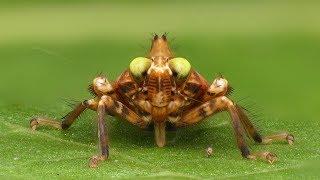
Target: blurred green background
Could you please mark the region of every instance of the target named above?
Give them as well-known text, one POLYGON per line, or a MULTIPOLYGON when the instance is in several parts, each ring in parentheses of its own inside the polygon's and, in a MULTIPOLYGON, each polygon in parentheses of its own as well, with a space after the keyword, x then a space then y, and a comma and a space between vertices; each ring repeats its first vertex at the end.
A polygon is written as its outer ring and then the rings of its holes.
MULTIPOLYGON (((60 113, 62 104, 61 98, 83 100, 91 97, 86 91, 87 86, 101 70, 112 82, 127 68, 131 60, 138 56, 147 55, 150 44, 151 34, 169 32, 168 38, 175 55, 187 58, 195 69, 210 82, 221 72, 236 90, 232 98, 238 100, 245 99, 253 102, 261 109, 264 115, 260 127, 265 130, 269 121, 271 130, 290 130, 302 134, 307 133, 306 139, 311 136, 318 137, 320 97, 319 69, 320 49, 320 2, 314 1, 178 1, 102 1, 97 0, 89 1, 82 0, 78 1, 66 0, 51 1, 29 0, 4 1, 0 0, 0 100, 2 120, 8 122, 6 118, 7 114, 19 116, 20 111, 28 111, 20 120, 13 120, 14 124, 27 125, 31 112, 45 116, 60 113), (48 107, 49 115, 43 110, 48 107), (272 126, 272 122, 277 124, 272 126)), ((301 159, 312 159, 311 154, 318 157, 319 149, 315 147, 301 159)), ((233 153, 238 158, 238 152, 234 146, 233 153)), ((208 177, 208 174, 200 175, 194 177, 208 177)), ((224 173, 220 173, 218 177, 223 177, 224 173)), ((279 149, 285 146, 280 144, 279 149)), ((232 137, 230 133, 225 135, 232 137)), ((304 148, 308 148, 306 143, 304 148)))

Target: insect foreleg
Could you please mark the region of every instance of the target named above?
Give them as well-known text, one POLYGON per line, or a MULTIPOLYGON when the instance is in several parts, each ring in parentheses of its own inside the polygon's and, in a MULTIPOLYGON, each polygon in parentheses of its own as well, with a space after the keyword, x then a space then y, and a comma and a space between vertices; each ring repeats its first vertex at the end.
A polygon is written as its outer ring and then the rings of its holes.
POLYGON ((107 159, 109 155, 109 141, 108 130, 106 127, 106 112, 105 105, 102 99, 101 101, 100 99, 99 104, 97 109, 98 117, 98 129, 99 145, 101 149, 101 155, 95 155, 90 158, 89 163, 89 167, 95 168, 98 167, 98 163, 99 161, 103 161, 107 159))
POLYGON ((109 96, 105 95, 101 97, 101 101, 105 104, 106 111, 111 114, 114 115, 115 115, 129 122, 134 125, 136 125, 142 128, 144 128, 149 124, 149 120, 147 118, 143 117, 141 117, 132 110, 122 103, 113 99, 109 96))
POLYGON ((147 126, 149 122, 136 114, 136 113, 120 102, 113 99, 110 96, 104 95, 100 98, 97 109, 98 117, 98 129, 99 143, 101 150, 101 154, 92 156, 89 161, 89 167, 93 167, 94 168, 98 167, 98 163, 99 161, 103 161, 107 159, 109 155, 109 143, 108 131, 106 127, 106 113, 112 114, 122 118, 122 119, 126 120, 135 125, 139 126, 143 128, 147 126))

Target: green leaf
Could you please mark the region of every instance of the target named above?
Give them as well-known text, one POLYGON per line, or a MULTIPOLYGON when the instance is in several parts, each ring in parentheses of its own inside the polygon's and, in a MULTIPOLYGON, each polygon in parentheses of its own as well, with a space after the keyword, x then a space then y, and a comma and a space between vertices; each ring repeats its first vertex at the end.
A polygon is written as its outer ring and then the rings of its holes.
POLYGON ((0 140, 1 146, 0 151, 1 155, 0 176, 8 178, 26 178, 30 179, 55 178, 109 178, 113 177, 120 178, 131 178, 135 177, 152 179, 165 178, 178 179, 227 178, 262 177, 268 178, 299 177, 311 176, 312 169, 306 168, 311 164, 319 164, 319 161, 311 161, 319 157, 319 124, 315 122, 291 124, 273 119, 269 119, 263 122, 269 130, 289 129, 296 136, 296 143, 291 147, 285 142, 275 142, 269 145, 259 145, 251 142, 252 151, 260 151, 267 150, 275 153, 279 156, 279 161, 271 165, 261 160, 249 161, 242 158, 234 142, 233 133, 227 117, 222 115, 207 120, 191 127, 168 132, 167 145, 163 148, 155 147, 153 132, 139 129, 119 119, 108 118, 108 126, 110 133, 110 157, 106 162, 100 163, 99 169, 90 169, 87 164, 90 157, 94 154, 99 153, 97 146, 96 125, 96 116, 94 112, 87 113, 68 130, 58 130, 48 127, 41 126, 34 132, 29 127, 29 119, 37 115, 52 117, 67 110, 57 107, 48 111, 42 108, 13 105, 8 107, 2 107, 0 113, 0 140), (204 151, 209 145, 213 148, 213 157, 206 158, 204 151))

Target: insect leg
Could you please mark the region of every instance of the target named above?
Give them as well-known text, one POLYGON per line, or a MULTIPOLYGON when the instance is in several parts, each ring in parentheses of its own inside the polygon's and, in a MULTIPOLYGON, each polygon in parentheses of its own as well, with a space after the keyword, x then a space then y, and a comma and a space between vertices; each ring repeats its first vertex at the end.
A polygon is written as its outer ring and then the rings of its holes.
POLYGON ((249 135, 253 138, 254 141, 260 143, 262 142, 262 138, 258 131, 257 130, 251 122, 246 114, 245 114, 240 106, 236 105, 237 111, 239 116, 242 123, 242 124, 247 131, 249 135))
POLYGON ((225 102, 223 100, 222 102, 222 97, 218 97, 218 98, 213 99, 204 103, 203 104, 184 113, 183 114, 180 119, 179 119, 174 122, 176 126, 184 126, 196 123, 205 118, 209 116, 224 110, 226 110, 227 106, 225 102))
POLYGON ((101 97, 101 101, 103 102, 108 113, 115 115, 129 122, 134 125, 136 125, 142 128, 146 128, 149 123, 149 121, 147 118, 143 117, 141 117, 138 115, 132 110, 122 103, 113 99, 112 97, 105 95, 101 97))
POLYGON ((30 120, 30 127, 34 130, 36 130, 37 126, 42 125, 52 126, 53 127, 59 129, 65 129, 69 128, 72 124, 82 112, 84 112, 87 108, 94 109, 97 105, 97 103, 95 99, 90 99, 92 100, 87 100, 81 103, 80 103, 70 112, 62 119, 65 119, 61 122, 55 121, 57 120, 42 118, 34 118, 30 120))
POLYGON ((90 158, 89 163, 89 167, 95 168, 98 167, 98 163, 99 161, 103 161, 107 159, 109 155, 109 141, 108 132, 106 126, 106 112, 110 114, 118 116, 125 120, 126 120, 135 125, 139 126, 143 128, 147 126, 149 122, 139 116, 133 111, 120 102, 113 99, 109 96, 105 95, 103 95, 100 100, 98 104, 97 110, 98 114, 98 124, 99 134, 98 132, 100 148, 102 152, 101 155, 95 155, 90 158))
POLYGON ((154 123, 155 139, 158 146, 159 147, 164 147, 164 146, 166 142, 166 123, 164 122, 156 122, 154 123))
POLYGON ((99 143, 101 150, 101 155, 95 155, 90 158, 89 163, 89 167, 93 168, 97 168, 98 167, 98 163, 99 161, 103 161, 107 159, 109 155, 109 148, 108 144, 109 141, 108 130, 106 127, 106 111, 104 102, 101 100, 100 99, 99 104, 97 109, 98 117, 98 131, 99 143))
POLYGON ((293 144, 295 140, 293 135, 287 132, 281 132, 276 134, 275 134, 267 136, 266 136, 263 138, 261 143, 263 144, 267 144, 274 140, 284 140, 288 141, 289 145, 293 145, 293 144))
POLYGON ((209 116, 221 111, 227 110, 231 118, 232 127, 233 127, 235 134, 238 147, 241 152, 242 156, 248 159, 255 159, 259 157, 264 159, 271 163, 272 163, 277 159, 275 155, 269 152, 259 152, 250 154, 247 143, 245 139, 245 131, 240 119, 242 116, 234 102, 233 102, 226 97, 225 96, 221 96, 207 102, 193 109, 182 116, 181 119, 174 123, 178 126, 182 126, 195 123, 209 116))
POLYGON ((207 117, 216 113, 227 109, 231 118, 232 125, 234 130, 238 146, 242 154, 242 156, 246 157, 250 155, 248 148, 248 146, 245 140, 245 137, 244 130, 240 121, 240 119, 238 115, 236 107, 235 107, 233 102, 224 96, 222 96, 209 101, 205 103, 200 106, 193 109, 181 117, 181 119, 176 123, 178 126, 192 124, 197 122, 207 117))
MULTIPOLYGON (((250 153, 248 149, 248 146, 245 140, 245 133, 243 125, 240 118, 241 118, 241 116, 236 105, 231 101, 229 99, 228 108, 229 114, 231 118, 232 125, 235 131, 235 132, 237 143, 243 157, 248 158, 246 159, 254 160, 258 157, 268 161, 271 164, 275 161, 277 160, 277 156, 275 154, 268 152, 258 152, 250 153)), ((255 132, 258 132, 255 130, 254 128, 255 132)), ((248 121, 248 122, 252 123, 249 121, 248 121)))
POLYGON ((267 136, 266 135, 263 139, 261 136, 258 132, 254 126, 250 121, 248 117, 243 111, 243 110, 240 106, 236 105, 238 113, 240 117, 241 121, 249 134, 254 140, 256 142, 264 144, 267 144, 274 140, 286 140, 291 146, 294 142, 294 136, 287 132, 282 132, 267 136))

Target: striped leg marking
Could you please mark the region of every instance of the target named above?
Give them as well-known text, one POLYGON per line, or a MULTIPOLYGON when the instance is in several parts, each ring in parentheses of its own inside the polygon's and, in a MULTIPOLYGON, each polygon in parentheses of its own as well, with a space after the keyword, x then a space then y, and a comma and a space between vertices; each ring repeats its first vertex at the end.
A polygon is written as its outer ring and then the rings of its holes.
POLYGON ((113 99, 109 96, 105 95, 101 97, 101 100, 104 104, 107 112, 111 114, 115 115, 121 118, 122 119, 127 121, 134 125, 136 125, 142 128, 146 128, 147 127, 149 123, 147 118, 140 117, 139 115, 138 115, 132 110, 120 102, 113 99))

